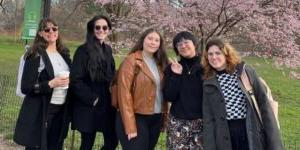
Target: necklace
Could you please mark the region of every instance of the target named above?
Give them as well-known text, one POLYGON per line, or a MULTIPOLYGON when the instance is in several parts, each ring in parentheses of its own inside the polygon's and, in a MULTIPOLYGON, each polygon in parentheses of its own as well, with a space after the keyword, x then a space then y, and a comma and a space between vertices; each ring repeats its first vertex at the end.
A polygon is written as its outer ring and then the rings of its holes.
POLYGON ((187 69, 187 74, 190 75, 194 66, 193 64, 190 68, 187 64, 186 62, 185 65, 187 69))

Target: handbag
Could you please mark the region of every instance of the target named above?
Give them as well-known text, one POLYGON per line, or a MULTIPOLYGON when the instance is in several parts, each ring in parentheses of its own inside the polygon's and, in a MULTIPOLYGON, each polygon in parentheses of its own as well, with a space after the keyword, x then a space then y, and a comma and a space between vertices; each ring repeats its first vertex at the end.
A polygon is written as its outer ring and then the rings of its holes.
MULTIPOLYGON (((23 98, 26 96, 23 92, 22 94, 21 88, 21 84, 23 73, 25 62, 26 57, 25 59, 23 54, 20 59, 18 72, 17 79, 16 91, 16 95, 22 98, 23 98)), ((40 57, 40 61, 38 69, 38 76, 36 81, 36 85, 38 83, 38 79, 42 70, 46 67, 45 66, 43 59, 41 55, 37 55, 40 57)))
MULTIPOLYGON (((253 88, 250 81, 248 76, 245 70, 245 66, 243 66, 243 68, 241 76, 241 80, 243 84, 251 99, 250 103, 255 109, 261 123, 262 123, 262 119, 260 110, 258 105, 257 100, 255 97, 253 90, 253 88)), ((259 80, 266 89, 267 91, 267 93, 266 93, 268 101, 270 104, 276 120, 278 127, 279 129, 280 127, 280 126, 278 118, 278 102, 273 99, 270 88, 269 87, 264 80, 260 77, 259 76, 259 80)))

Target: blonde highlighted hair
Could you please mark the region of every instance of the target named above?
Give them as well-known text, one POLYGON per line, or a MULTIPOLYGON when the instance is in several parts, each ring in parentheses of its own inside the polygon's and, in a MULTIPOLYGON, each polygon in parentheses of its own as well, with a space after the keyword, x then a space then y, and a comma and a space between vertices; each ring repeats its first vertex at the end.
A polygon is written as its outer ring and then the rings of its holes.
POLYGON ((217 39, 213 39, 208 42, 207 43, 204 50, 203 50, 201 63, 204 69, 204 76, 203 74, 204 79, 206 79, 210 78, 215 74, 216 70, 209 64, 208 57, 208 52, 209 48, 213 46, 217 46, 221 51, 224 55, 226 60, 226 66, 225 70, 230 73, 232 73, 234 72, 237 65, 238 64, 241 62, 241 59, 238 53, 235 48, 230 45, 229 43, 224 41, 225 40, 217 39))

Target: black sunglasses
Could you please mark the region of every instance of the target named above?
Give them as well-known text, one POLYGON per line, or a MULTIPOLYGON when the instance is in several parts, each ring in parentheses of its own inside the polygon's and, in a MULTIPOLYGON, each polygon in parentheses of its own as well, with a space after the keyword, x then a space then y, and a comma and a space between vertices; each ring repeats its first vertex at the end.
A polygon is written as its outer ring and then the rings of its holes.
POLYGON ((50 28, 46 28, 45 27, 44 32, 49 33, 51 29, 53 32, 58 31, 58 27, 52 27, 50 28))
POLYGON ((95 28, 95 30, 100 30, 102 27, 103 32, 104 31, 108 30, 108 26, 104 25, 105 26, 96 25, 95 28))

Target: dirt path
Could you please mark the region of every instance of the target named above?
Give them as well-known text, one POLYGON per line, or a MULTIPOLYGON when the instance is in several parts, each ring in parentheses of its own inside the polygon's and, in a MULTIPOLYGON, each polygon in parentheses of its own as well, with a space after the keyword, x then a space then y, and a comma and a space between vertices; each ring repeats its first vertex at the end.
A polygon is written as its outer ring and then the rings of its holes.
POLYGON ((0 150, 24 150, 24 148, 13 143, 7 140, 5 140, 0 134, 0 150))

